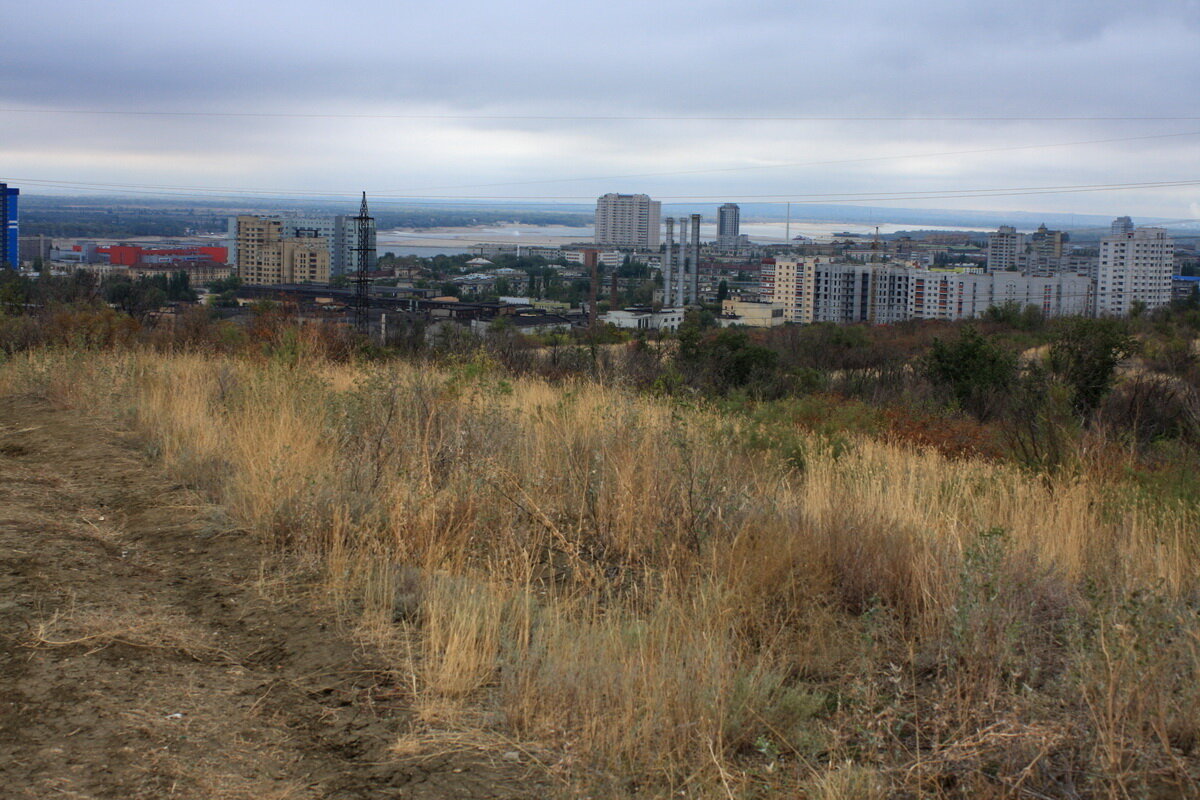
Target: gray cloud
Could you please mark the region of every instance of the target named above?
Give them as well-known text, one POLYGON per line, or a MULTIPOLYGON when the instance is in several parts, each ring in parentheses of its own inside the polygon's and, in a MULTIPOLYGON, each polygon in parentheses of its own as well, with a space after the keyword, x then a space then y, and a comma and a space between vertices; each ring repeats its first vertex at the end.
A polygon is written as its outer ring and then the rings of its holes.
MULTIPOLYGON (((431 4, 380 2, 154 3, 47 0, 0 12, 0 106, 72 109, 357 114, 968 116, 1149 116, 1194 114, 1189 95, 1200 80, 1200 5, 1196 0, 1022 0, 989 4, 944 0, 808 0, 571 3, 536 0, 518 5, 462 0, 431 4)), ((5 169, 66 180, 73 174, 129 182, 301 187, 308 184, 424 187, 716 168, 1048 143, 1200 130, 1200 122, 615 122, 567 120, 400 120, 131 117, 7 114, 0 117, 5 169)), ((1168 180, 1200 177, 1200 152, 1195 139, 1168 139, 918 160, 650 178, 611 188, 600 181, 509 188, 530 194, 586 194, 609 188, 646 190, 662 194, 848 191, 1168 180)), ((1119 208, 1133 196, 1081 196, 1008 199, 1009 206, 1119 208)), ((1175 189, 1139 198, 1150 214, 1187 209, 1198 195, 1175 189)))

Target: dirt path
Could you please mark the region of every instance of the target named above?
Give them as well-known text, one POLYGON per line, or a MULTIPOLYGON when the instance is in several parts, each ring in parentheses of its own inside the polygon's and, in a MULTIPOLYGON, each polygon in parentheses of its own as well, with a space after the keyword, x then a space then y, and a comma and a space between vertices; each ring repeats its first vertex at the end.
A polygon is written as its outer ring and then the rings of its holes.
POLYGON ((30 398, 0 398, 0 796, 8 798, 167 798, 283 800, 371 798, 547 798, 554 788, 525 765, 489 752, 460 752, 419 761, 401 759, 388 750, 408 720, 402 691, 391 683, 386 670, 307 605, 273 599, 257 585, 261 556, 249 538, 232 530, 219 513, 147 461, 131 438, 78 411, 51 408, 30 398))

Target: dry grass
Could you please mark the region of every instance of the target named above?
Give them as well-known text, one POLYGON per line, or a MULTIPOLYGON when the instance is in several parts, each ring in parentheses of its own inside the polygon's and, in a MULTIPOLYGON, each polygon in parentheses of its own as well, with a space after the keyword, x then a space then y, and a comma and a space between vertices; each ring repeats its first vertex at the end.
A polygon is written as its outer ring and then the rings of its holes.
POLYGON ((72 603, 33 625, 23 641, 24 646, 37 648, 84 647, 91 653, 118 643, 132 647, 166 650, 180 653, 197 660, 216 660, 234 662, 233 657, 213 644, 211 632, 202 629, 186 617, 161 611, 147 613, 143 605, 110 608, 78 607, 72 603))
MULTIPOLYGON (((1200 742, 1200 627, 1196 615, 1200 557, 1196 510, 1137 493, 1104 475, 1033 476, 1006 465, 940 457, 862 438, 834 446, 811 437, 802 472, 774 455, 741 447, 740 422, 594 384, 507 380, 485 363, 439 369, 398 363, 364 369, 302 358, 291 365, 213 357, 122 354, 81 358, 39 351, 12 361, 0 373, 0 386, 86 407, 107 406, 126 412, 176 474, 220 499, 240 526, 321 566, 328 594, 345 613, 360 614, 382 645, 390 646, 418 707, 447 744, 480 707, 512 737, 553 749, 576 779, 705 796, 806 793, 820 798, 883 797, 897 790, 931 797, 1128 796, 1150 791, 1196 794, 1200 742)), ((422 752, 416 739, 397 747, 422 752)))

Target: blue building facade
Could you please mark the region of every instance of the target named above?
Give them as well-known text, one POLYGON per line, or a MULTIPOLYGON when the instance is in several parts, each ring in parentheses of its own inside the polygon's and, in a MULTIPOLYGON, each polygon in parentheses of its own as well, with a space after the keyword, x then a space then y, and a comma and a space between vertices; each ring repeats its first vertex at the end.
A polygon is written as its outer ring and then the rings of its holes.
POLYGON ((0 265, 6 265, 14 269, 19 266, 19 223, 18 208, 19 190, 4 183, 0 183, 0 265))

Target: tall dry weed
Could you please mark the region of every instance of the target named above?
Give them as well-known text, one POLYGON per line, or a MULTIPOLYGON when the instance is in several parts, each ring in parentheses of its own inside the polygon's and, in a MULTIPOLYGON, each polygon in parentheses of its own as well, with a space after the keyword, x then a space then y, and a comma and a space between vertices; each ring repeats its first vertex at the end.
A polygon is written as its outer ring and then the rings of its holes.
POLYGON ((763 786, 826 797, 883 796, 885 784, 925 796, 1018 796, 1024 788, 1049 796, 1173 787, 1192 793, 1197 766, 1195 612, 1199 558, 1196 509, 1156 498, 1088 472, 1039 477, 1005 464, 940 456, 866 438, 805 435, 803 463, 743 446, 740 420, 583 381, 554 384, 508 377, 488 364, 467 360, 442 368, 400 362, 364 367, 307 357, 250 360, 216 356, 29 351, 0 368, 0 386, 83 407, 111 408, 135 423, 170 468, 224 503, 239 526, 322 567, 325 587, 344 613, 364 613, 414 647, 396 650, 419 702, 433 706, 493 706, 512 734, 552 744, 582 771, 666 787, 717 787, 726 794, 763 786), (1134 599, 1156 613, 1114 616, 1134 599))

